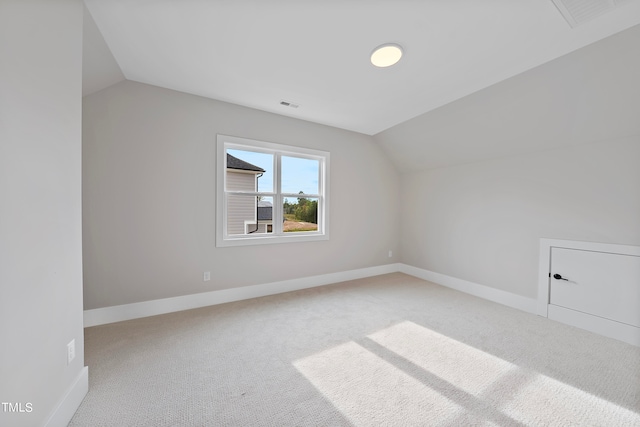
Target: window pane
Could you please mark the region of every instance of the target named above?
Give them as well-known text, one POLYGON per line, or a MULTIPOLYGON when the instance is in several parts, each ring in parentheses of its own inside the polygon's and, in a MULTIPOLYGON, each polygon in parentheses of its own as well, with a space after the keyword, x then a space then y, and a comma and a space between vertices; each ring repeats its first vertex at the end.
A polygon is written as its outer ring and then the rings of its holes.
POLYGON ((259 197, 258 200, 257 212, 258 220, 258 226, 256 229, 255 225, 251 227, 250 233, 273 233, 273 197, 259 197), (258 231, 251 231, 256 230, 258 231))
POLYGON ((329 209, 329 198, 328 189, 330 152, 241 138, 217 134, 216 168, 216 246, 221 247, 324 240, 329 239, 328 218, 324 216, 329 209))
POLYGON ((284 193, 290 193, 297 194, 301 192, 305 194, 311 194, 315 195, 319 194, 319 187, 318 183, 320 163, 318 160, 299 158, 294 157, 282 156, 281 161, 281 180, 282 178, 281 191, 284 193))
POLYGON ((283 202, 283 211, 284 215, 283 232, 301 232, 318 231, 318 198, 301 198, 285 198, 283 202))
POLYGON ((232 191, 248 191, 273 192, 273 155, 251 151, 232 149, 227 149, 227 167, 226 176, 227 190, 232 191))
POLYGON ((227 235, 257 235, 273 232, 273 198, 269 197, 242 195, 227 195, 227 235))

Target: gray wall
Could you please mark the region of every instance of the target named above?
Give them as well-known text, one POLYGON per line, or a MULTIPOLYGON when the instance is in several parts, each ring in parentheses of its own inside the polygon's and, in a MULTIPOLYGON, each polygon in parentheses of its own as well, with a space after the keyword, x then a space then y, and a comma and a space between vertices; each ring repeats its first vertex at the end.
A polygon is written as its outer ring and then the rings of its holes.
POLYGON ((640 83, 639 26, 637 26, 392 128, 375 137, 402 172, 402 261, 411 265, 532 298, 536 298, 539 238, 551 238, 640 245, 640 83))
POLYGON ((379 147, 367 136, 129 81, 125 81, 83 99, 83 171, 84 309, 90 309, 277 281, 381 265, 399 260, 399 223, 397 215, 399 177, 395 169, 379 147), (331 155, 330 241, 220 248, 215 248, 215 150, 217 133, 329 151, 331 155), (203 271, 212 271, 212 281, 202 282, 203 271), (394 258, 388 258, 388 250, 393 250, 394 258))
POLYGON ((561 239, 640 245, 640 136, 519 156, 402 175, 402 245, 403 263, 533 298, 537 297, 537 278, 539 239, 543 237, 561 239))
POLYGON ((83 138, 85 309, 115 305, 322 274, 401 261, 407 264, 533 298, 537 291, 538 241, 542 237, 640 245, 640 186, 639 165, 640 57, 636 54, 640 25, 370 137, 133 82, 124 82, 84 98, 83 138), (214 248, 215 135, 219 133, 331 151, 331 241, 254 247, 214 248), (202 282, 202 271, 212 271, 212 282, 202 282), (394 259, 387 258, 388 249, 394 250, 394 259))
POLYGON ((81 114, 82 4, 79 0, 33 1, 18 0, 0 2, 0 163, 0 402, 32 403, 33 412, 12 414, 0 411, 0 426, 35 426, 43 424, 80 374, 84 364, 82 304, 81 191, 81 114), (67 367, 66 346, 74 338, 76 342, 76 359, 67 367))

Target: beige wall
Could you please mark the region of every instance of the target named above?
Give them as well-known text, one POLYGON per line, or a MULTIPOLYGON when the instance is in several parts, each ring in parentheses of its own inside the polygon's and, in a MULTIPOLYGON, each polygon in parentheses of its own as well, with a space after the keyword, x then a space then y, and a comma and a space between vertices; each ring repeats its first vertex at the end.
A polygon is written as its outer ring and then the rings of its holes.
POLYGON ((32 412, 9 413, 0 408, 0 426, 39 426, 44 424, 81 374, 84 365, 82 304, 81 189, 81 138, 82 2, 72 0, 48 1, 0 1, 0 205, 0 402, 32 404, 32 412), (67 342, 76 341, 76 358, 68 367, 66 358, 67 342))
POLYGON ((173 91, 127 81, 84 98, 83 115, 83 206, 85 309, 89 309, 283 280, 375 266, 399 261, 399 225, 397 214, 399 176, 381 150, 368 136, 173 91), (327 151, 331 152, 331 235, 329 241, 222 248, 215 248, 215 221, 216 137, 218 133, 327 151), (202 282, 203 271, 212 271, 212 281, 202 282), (393 250, 394 258, 388 258, 388 250, 393 250))

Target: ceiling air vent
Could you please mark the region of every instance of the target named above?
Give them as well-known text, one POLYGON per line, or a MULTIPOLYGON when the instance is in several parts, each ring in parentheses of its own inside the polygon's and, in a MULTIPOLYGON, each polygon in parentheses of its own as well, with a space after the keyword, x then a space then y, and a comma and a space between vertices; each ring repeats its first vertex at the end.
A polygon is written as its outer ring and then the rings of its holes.
POLYGON ((622 4, 627 2, 630 0, 552 0, 553 2, 571 27, 575 27, 583 23, 591 20, 603 14, 613 10, 622 4))
POLYGON ((298 108, 299 106, 300 105, 296 104, 286 101, 281 101, 280 104, 281 105, 293 108, 298 108))

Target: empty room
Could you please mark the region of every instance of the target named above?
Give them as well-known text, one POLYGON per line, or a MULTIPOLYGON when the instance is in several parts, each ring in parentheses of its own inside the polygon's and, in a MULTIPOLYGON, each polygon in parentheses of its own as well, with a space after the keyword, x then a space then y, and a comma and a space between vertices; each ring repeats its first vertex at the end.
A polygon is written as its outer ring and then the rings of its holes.
POLYGON ((413 1, 199 0, 0 0, 0 342, 0 427, 50 426, 640 426, 640 0, 413 1))

